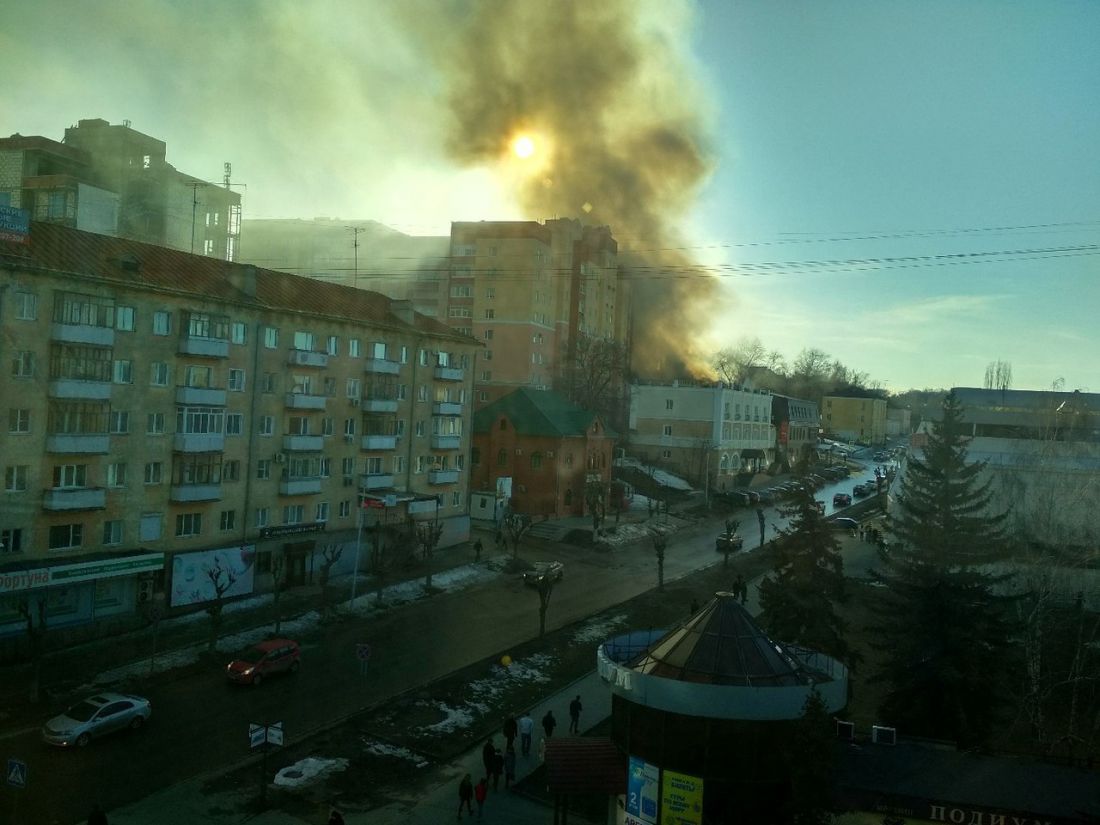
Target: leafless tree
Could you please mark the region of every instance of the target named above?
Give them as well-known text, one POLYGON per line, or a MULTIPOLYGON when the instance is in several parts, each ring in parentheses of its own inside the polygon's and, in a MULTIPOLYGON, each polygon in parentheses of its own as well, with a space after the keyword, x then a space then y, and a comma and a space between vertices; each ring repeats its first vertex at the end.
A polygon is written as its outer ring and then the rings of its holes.
POLYGON ((281 629, 282 612, 280 602, 287 578, 287 562, 285 552, 278 550, 273 550, 271 554, 272 598, 275 617, 274 634, 278 636, 281 629))
POLYGON ((214 598, 210 600, 205 609, 211 620, 207 651, 209 654, 214 652, 222 623, 225 595, 235 583, 237 579, 236 575, 231 568, 221 566, 220 562, 204 571, 214 590, 214 598))
POLYGON ((420 552, 421 560, 427 566, 424 585, 425 589, 432 589, 432 573, 431 562, 434 555, 434 551, 441 537, 443 530, 443 524, 436 519, 416 523, 415 530, 416 542, 420 552))
POLYGON ((652 542, 656 557, 657 562, 658 584, 658 590, 663 592, 664 582, 664 571, 665 553, 667 546, 667 536, 660 533, 654 533, 652 536, 652 542))
POLYGON ((325 546, 322 550, 322 560, 319 567, 318 581, 320 588, 321 611, 322 615, 327 616, 331 610, 330 599, 331 595, 330 590, 331 570, 341 557, 343 550, 341 546, 333 544, 325 546))
POLYGON ((47 604, 45 594, 36 597, 26 596, 18 601, 17 608, 26 623, 29 652, 32 665, 32 671, 29 689, 29 702, 36 703, 40 700, 41 680, 41 670, 44 651, 44 643, 47 626, 47 604))
POLYGON ((518 558, 518 549, 521 541, 533 525, 530 515, 513 513, 505 517, 503 521, 506 536, 511 541, 513 549, 513 559, 518 558))
POLYGON ((406 528, 376 526, 370 567, 378 588, 376 598, 378 604, 382 604, 384 588, 389 576, 396 569, 409 563, 414 557, 417 542, 411 521, 406 528))
POLYGON ((605 518, 606 512, 607 486, 601 479, 594 478, 587 481, 585 487, 585 502, 593 523, 593 539, 596 535, 605 518))
POLYGON ((728 566, 728 558, 733 549, 733 545, 740 522, 739 520, 727 519, 725 522, 723 549, 723 567, 728 566))
POLYGON ((997 389, 1004 391, 1010 388, 1012 384, 1012 367, 1011 362, 999 360, 989 362, 985 370, 984 385, 984 389, 997 389))
POLYGON ((575 404, 583 409, 598 413, 607 423, 621 429, 625 421, 627 404, 626 383, 629 365, 629 354, 623 343, 584 336, 580 336, 576 341, 572 351, 566 355, 565 378, 566 396, 575 404))
POLYGON ((537 584, 537 590, 540 604, 539 609, 539 624, 540 622, 539 637, 541 638, 545 635, 546 615, 555 583, 551 576, 546 575, 540 578, 537 584))
POLYGON ((759 337, 741 337, 734 346, 725 348, 716 353, 711 360, 711 365, 718 374, 721 380, 729 384, 742 384, 749 376, 753 368, 764 364, 769 355, 759 337))

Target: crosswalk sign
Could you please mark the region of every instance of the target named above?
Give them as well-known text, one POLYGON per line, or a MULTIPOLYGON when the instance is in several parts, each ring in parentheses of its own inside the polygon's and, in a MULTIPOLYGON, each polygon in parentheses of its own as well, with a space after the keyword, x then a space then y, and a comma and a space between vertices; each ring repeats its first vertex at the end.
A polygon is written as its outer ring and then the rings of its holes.
POLYGON ((27 765, 24 761, 14 758, 9 758, 7 764, 6 776, 8 785, 18 788, 25 788, 27 781, 27 765))

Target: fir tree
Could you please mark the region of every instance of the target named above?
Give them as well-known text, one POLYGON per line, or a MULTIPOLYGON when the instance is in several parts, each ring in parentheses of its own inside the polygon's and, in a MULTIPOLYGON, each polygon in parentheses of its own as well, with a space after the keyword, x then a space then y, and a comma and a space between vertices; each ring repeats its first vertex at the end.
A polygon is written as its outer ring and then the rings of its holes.
POLYGON ((1009 640, 1012 630, 1006 608, 1009 597, 995 595, 993 587, 1008 578, 980 567, 1004 557, 1005 539, 1001 527, 1006 515, 989 513, 989 481, 982 481, 983 462, 968 462, 961 408, 952 392, 944 399, 942 419, 934 423, 922 458, 911 457, 902 478, 895 512, 891 512, 889 552, 881 554, 884 568, 873 575, 884 586, 876 600, 878 647, 885 655, 876 679, 888 685, 888 693, 880 709, 884 720, 913 735, 950 739, 967 746, 979 743, 991 732, 1004 696, 1009 664, 1009 640))
POLYGON ((828 825, 833 822, 834 796, 834 785, 837 768, 837 744, 834 731, 835 722, 820 694, 814 689, 806 700, 802 717, 793 724, 791 735, 786 747, 790 784, 785 821, 798 825, 828 825))
POLYGON ((773 574, 760 583, 761 622, 771 637, 779 641, 801 645, 846 661, 850 661, 850 651, 844 638, 845 622, 836 612, 835 605, 846 600, 843 564, 839 544, 831 527, 818 508, 810 485, 804 485, 782 513, 790 518, 789 526, 781 531, 776 546, 776 564, 773 574))

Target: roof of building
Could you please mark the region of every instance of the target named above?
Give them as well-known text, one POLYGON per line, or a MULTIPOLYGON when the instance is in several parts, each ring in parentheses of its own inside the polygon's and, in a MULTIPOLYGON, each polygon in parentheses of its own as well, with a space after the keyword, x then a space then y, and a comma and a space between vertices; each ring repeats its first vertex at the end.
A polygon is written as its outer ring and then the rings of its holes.
POLYGON ((1100 394, 1075 391, 1066 392, 1058 391, 1006 390, 965 387, 956 387, 951 390, 964 410, 964 419, 968 411, 972 411, 993 409, 1005 412, 1041 412, 1050 413, 1057 410, 1085 412, 1093 414, 1100 414, 1100 394))
POLYGON ((567 738, 550 738, 546 742, 546 782, 551 792, 561 794, 591 793, 619 794, 626 786, 627 778, 626 759, 619 751, 613 740, 606 738, 580 737, 567 738))
POLYGON ((732 593, 720 592, 706 606, 680 626, 672 630, 627 665, 631 668, 649 674, 688 682, 759 687, 804 685, 814 681, 813 675, 779 645, 768 638, 732 593))
POLYGON ((29 244, 0 241, 0 266, 29 268, 94 278, 128 288, 165 290, 209 300, 287 312, 301 312, 454 339, 472 345, 479 343, 431 318, 411 312, 396 313, 402 305, 382 294, 294 275, 120 238, 82 231, 50 223, 32 222, 29 244))
MULTIPOLYGON (((563 437, 577 437, 586 435, 599 417, 596 413, 580 408, 555 391, 520 388, 491 403, 474 414, 472 424, 474 433, 488 433, 502 416, 507 417, 518 434, 526 436, 563 437)), ((610 430, 604 427, 604 435, 615 435, 610 430)))

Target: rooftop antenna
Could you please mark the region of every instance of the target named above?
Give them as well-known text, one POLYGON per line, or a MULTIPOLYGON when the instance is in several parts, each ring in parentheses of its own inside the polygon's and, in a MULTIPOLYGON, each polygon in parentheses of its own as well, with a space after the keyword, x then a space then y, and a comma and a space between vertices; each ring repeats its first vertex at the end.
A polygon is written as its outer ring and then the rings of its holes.
POLYGON ((365 228, 360 226, 349 226, 344 227, 353 234, 354 275, 353 285, 358 289, 358 272, 357 255, 359 243, 358 242, 358 234, 366 230, 365 228))

